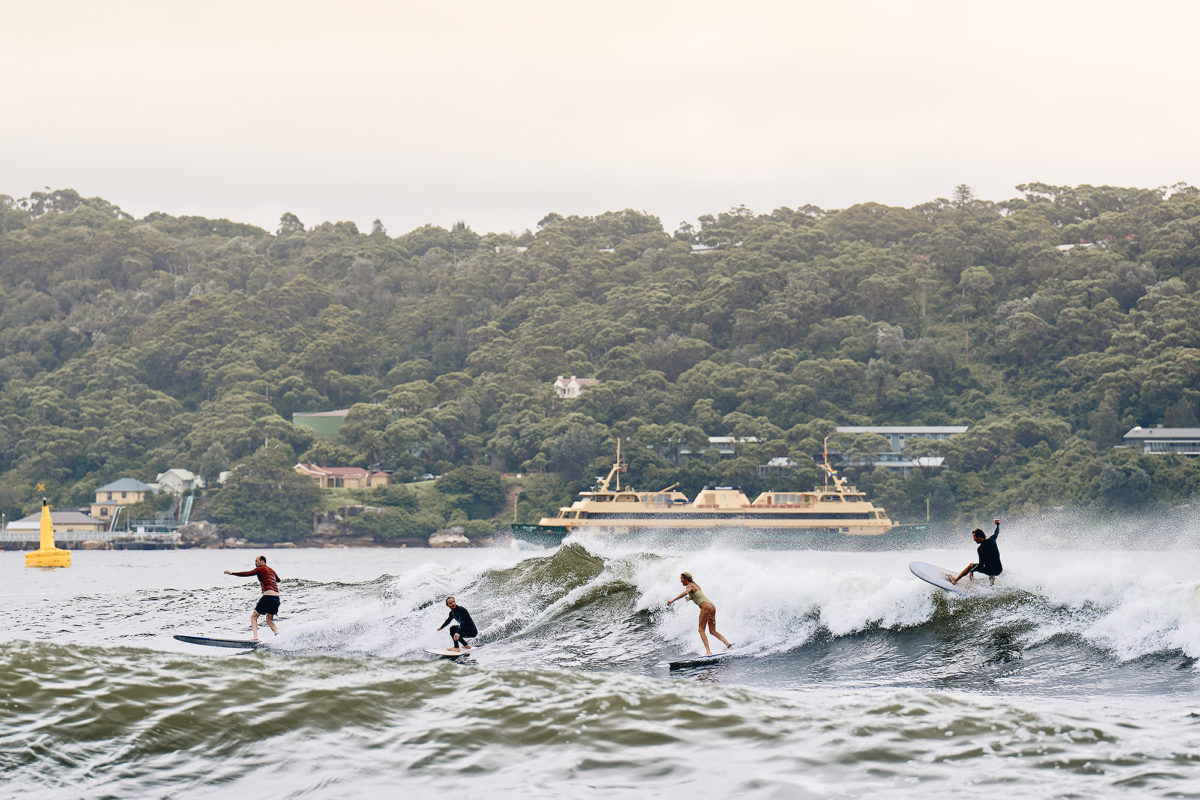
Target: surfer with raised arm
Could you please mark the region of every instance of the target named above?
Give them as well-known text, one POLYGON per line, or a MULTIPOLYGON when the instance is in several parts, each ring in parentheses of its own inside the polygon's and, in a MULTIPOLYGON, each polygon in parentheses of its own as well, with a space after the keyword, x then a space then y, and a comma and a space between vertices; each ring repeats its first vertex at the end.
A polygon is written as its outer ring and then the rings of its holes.
POLYGON ((448 617, 437 630, 441 630, 453 621, 459 623, 450 627, 450 633, 453 644, 452 651, 463 649, 470 650, 471 646, 465 640, 478 636, 478 631, 467 609, 457 604, 454 596, 447 596, 445 603, 450 610, 448 617))
POLYGON ((260 583, 262 594, 251 615, 251 623, 253 640, 258 641, 258 620, 260 613, 265 615, 265 621, 274 634, 278 635, 278 630, 273 618, 278 614, 280 603, 280 595, 278 589, 278 575, 273 569, 267 566, 265 556, 260 555, 255 560, 255 568, 249 571, 237 572, 225 570, 225 574, 243 577, 256 576, 260 583))
POLYGON ((975 572, 989 576, 989 583, 994 584, 995 577, 1001 573, 1003 569, 998 551, 997 540, 1000 528, 1000 518, 994 519, 995 531, 990 537, 985 537, 983 530, 978 528, 972 532, 973 538, 977 545, 978 561, 970 564, 956 577, 947 576, 952 584, 956 584, 965 576, 970 575, 972 580, 975 572))
POLYGON ((668 601, 667 606, 686 596, 699 607, 699 633, 707 655, 713 655, 706 633, 706 627, 717 638, 726 645, 727 649, 732 649, 733 645, 722 635, 716 629, 716 606, 703 592, 699 586, 695 583, 691 574, 683 571, 680 576, 681 582, 685 588, 678 596, 668 601))

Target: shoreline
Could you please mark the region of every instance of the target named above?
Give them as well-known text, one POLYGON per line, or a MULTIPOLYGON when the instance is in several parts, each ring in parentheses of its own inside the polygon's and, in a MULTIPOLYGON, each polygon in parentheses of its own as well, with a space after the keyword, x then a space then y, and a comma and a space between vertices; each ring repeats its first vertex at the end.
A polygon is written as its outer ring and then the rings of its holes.
MULTIPOLYGON (((415 537, 408 539, 381 542, 360 540, 339 542, 326 539, 304 539, 271 543, 232 539, 219 543, 187 544, 175 542, 82 540, 78 541, 56 541, 56 546, 62 549, 74 551, 151 550, 195 550, 252 549, 257 550, 284 549, 466 549, 508 546, 513 536, 497 535, 459 542, 432 544, 426 540, 415 537)), ((28 552, 38 550, 39 540, 0 542, 0 552, 28 552)))

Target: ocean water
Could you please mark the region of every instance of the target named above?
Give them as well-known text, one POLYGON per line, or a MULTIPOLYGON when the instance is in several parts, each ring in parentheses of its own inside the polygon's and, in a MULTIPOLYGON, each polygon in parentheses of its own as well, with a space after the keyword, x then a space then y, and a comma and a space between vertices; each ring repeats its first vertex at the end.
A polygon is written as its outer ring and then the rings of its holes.
POLYGON ((653 543, 579 536, 552 550, 523 547, 470 550, 278 550, 266 554, 283 579, 279 637, 264 630, 265 649, 245 653, 178 643, 175 633, 245 637, 258 583, 221 574, 252 567, 253 551, 76 552, 69 570, 25 569, 22 553, 0 553, 0 798, 316 798, 437 797, 449 792, 504 798, 723 796, 766 798, 913 797, 969 791, 1043 798, 1200 797, 1200 555, 1174 521, 1150 550, 1128 548, 1123 535, 1067 536, 1033 522, 1005 528, 1000 543, 1006 569, 995 590, 980 597, 951 597, 911 577, 906 564, 917 559, 960 570, 974 552, 966 536, 910 550, 752 550, 726 544, 653 543), (701 651, 692 604, 666 605, 686 568, 718 606, 718 627, 736 646, 737 656, 716 665, 670 672, 664 662, 701 651), (444 596, 450 592, 470 611, 482 632, 471 658, 451 663, 423 652, 446 644, 444 596))

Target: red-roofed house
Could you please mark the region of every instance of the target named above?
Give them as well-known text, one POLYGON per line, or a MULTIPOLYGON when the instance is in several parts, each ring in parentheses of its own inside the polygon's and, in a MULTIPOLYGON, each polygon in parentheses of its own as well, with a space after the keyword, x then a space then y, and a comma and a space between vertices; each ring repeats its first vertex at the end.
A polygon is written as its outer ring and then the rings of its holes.
POLYGON ((372 472, 363 468, 351 467, 325 467, 304 463, 300 463, 293 468, 297 473, 312 478, 321 489, 338 488, 363 488, 388 485, 390 481, 389 473, 382 472, 372 472))

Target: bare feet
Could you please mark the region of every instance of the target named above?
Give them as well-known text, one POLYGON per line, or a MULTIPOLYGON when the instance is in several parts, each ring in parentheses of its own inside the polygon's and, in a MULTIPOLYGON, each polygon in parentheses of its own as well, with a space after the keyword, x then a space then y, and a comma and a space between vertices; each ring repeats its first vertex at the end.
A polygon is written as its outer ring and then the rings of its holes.
POLYGON ((467 650, 472 649, 470 645, 464 643, 462 647, 462 649, 467 650))

